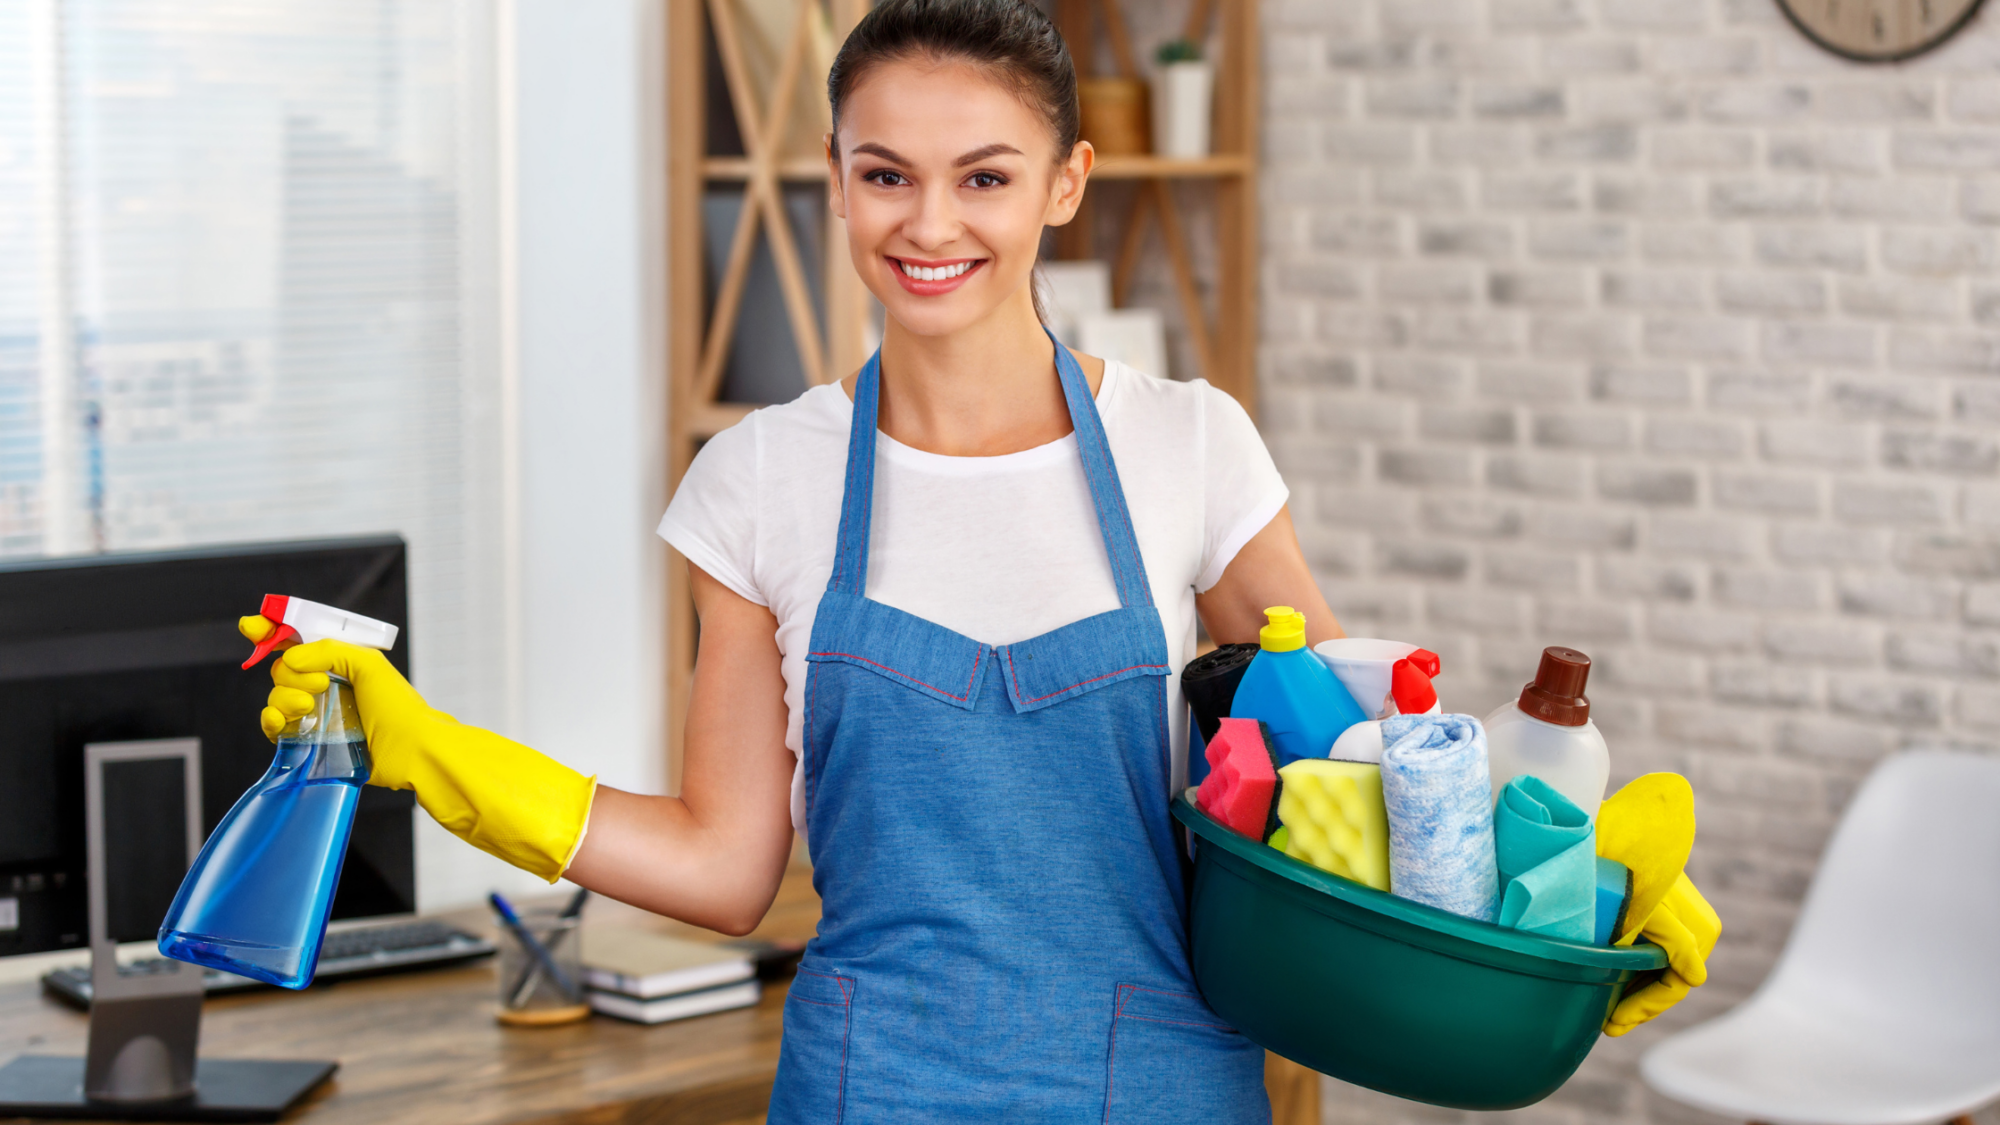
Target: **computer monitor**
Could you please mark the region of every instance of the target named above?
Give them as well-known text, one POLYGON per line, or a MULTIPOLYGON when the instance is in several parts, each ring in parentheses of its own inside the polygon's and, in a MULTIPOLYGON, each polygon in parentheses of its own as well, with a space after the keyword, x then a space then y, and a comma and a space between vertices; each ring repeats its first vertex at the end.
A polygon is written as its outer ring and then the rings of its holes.
MULTIPOLYGON (((251 648, 235 629, 238 617, 256 611, 264 594, 288 594, 346 608, 400 627, 389 661, 407 675, 410 649, 405 543, 394 536, 0 562, 0 956, 82 947, 89 943, 89 890, 85 824, 85 744, 199 738, 201 830, 204 838, 270 764, 273 750, 257 723, 271 685, 267 664, 247 671, 239 667, 251 648)), ((415 909, 413 795, 370 787, 363 790, 333 911, 335 919, 411 913, 415 909)), ((150 941, 191 857, 120 872, 111 889, 121 906, 110 913, 112 941, 150 941)), ((127 836, 144 825, 107 825, 107 831, 127 836)))

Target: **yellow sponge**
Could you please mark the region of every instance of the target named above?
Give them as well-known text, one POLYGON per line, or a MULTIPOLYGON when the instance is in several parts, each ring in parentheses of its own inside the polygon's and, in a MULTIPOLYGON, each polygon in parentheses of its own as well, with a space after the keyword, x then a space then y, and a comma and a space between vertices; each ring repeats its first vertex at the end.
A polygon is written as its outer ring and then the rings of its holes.
POLYGON ((1326 759, 1299 759, 1279 770, 1282 781, 1278 817, 1288 831, 1285 853, 1321 869, 1386 892, 1390 890, 1389 833, 1379 765, 1326 759))

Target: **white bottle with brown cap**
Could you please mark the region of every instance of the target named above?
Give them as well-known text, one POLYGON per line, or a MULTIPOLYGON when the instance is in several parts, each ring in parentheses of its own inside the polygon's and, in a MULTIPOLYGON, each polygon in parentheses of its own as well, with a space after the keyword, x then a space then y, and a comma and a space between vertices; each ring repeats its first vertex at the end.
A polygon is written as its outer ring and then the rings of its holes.
POLYGON ((1590 668, 1589 656, 1575 649, 1555 645, 1544 650, 1534 682, 1525 685, 1518 699, 1495 710, 1483 720, 1487 738, 1489 770, 1495 800, 1510 779, 1524 774, 1539 777, 1593 817, 1604 797, 1609 775, 1609 756, 1605 739, 1589 718, 1589 701, 1584 693, 1590 668))

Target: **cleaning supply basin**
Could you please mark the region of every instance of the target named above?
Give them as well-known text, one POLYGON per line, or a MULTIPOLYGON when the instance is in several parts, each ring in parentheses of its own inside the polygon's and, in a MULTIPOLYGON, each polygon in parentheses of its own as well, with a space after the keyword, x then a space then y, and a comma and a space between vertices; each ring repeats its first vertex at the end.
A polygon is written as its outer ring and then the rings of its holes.
POLYGON ((1404 1098, 1458 1109, 1497 1110, 1523 1107, 1547 1097, 1571 1076, 1595 1043, 1607 1015, 1637 975, 1666 967, 1666 954, 1651 943, 1616 949, 1558 940, 1472 921, 1331 875, 1231 831, 1196 808, 1190 790, 1173 801, 1172 813, 1195 835, 1195 871, 1189 906, 1192 967, 1199 989, 1216 1014, 1263 1047, 1335 1078, 1404 1098))

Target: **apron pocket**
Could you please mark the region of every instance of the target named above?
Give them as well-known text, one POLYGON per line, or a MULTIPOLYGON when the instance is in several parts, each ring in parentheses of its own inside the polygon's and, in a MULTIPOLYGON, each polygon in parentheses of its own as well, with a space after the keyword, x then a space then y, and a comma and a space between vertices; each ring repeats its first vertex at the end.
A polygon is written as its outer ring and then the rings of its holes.
POLYGON ((856 986, 853 978, 824 973, 801 967, 794 978, 785 1003, 780 1057, 768 1114, 770 1124, 837 1125, 844 1109, 844 1089, 852 1020, 852 1000, 856 986))
POLYGON ((1269 1123, 1270 1110, 1263 1082, 1263 1052, 1216 1016, 1197 994, 1120 983, 1117 987, 1109 1048, 1105 1125, 1169 1120, 1200 1121, 1207 1125, 1269 1123))

